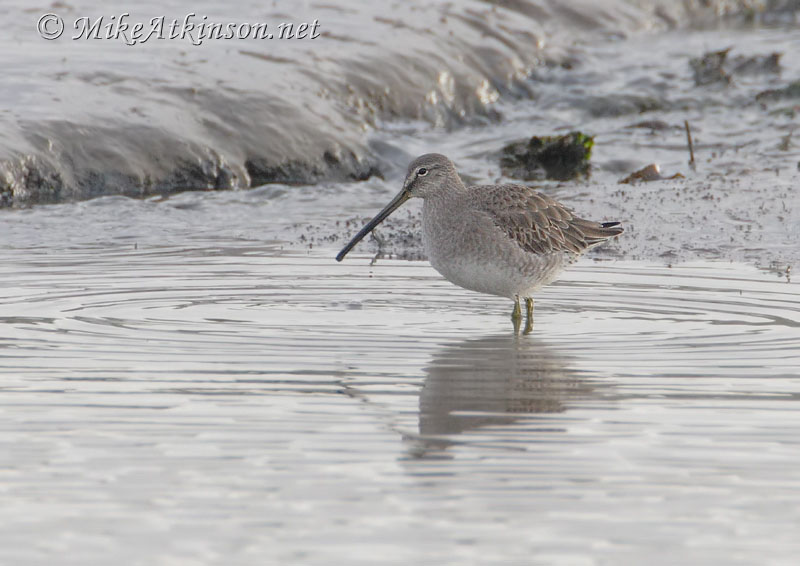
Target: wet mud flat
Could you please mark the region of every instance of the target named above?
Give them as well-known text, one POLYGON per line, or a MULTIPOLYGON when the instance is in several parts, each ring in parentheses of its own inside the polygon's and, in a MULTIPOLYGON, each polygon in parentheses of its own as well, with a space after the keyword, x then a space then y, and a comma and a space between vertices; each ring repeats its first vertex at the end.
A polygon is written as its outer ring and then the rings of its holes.
MULTIPOLYGON (((518 182, 533 185, 589 218, 622 221, 627 234, 598 253, 605 257, 676 263, 701 259, 731 260, 784 269, 800 263, 800 199, 798 195, 800 148, 796 135, 797 98, 788 94, 800 71, 797 58, 787 56, 798 47, 794 28, 755 28, 673 32, 594 43, 574 61, 572 68, 545 68, 534 71, 529 83, 535 94, 535 100, 496 104, 504 117, 499 123, 447 132, 419 130, 409 125, 376 135, 375 145, 405 152, 407 159, 431 150, 447 154, 468 183, 518 182), (578 130, 593 135, 589 175, 565 181, 546 179, 528 181, 506 177, 502 167, 502 149, 514 140, 527 140, 534 134, 563 133, 578 130), (699 83, 691 64, 711 57, 727 50, 727 63, 716 68, 723 78, 711 83, 699 83), (656 164, 662 173, 648 181, 623 182, 634 172, 656 164), (693 137, 693 153, 687 142, 686 124, 693 137), (782 53, 779 65, 773 64, 775 53, 782 53)), ((285 238, 313 245, 342 244, 400 189, 404 168, 394 176, 351 185, 339 196, 345 219, 333 227, 328 222, 299 223, 295 232, 285 232, 285 238)), ((399 258, 423 259, 419 209, 408 205, 409 212, 400 212, 386 222, 377 240, 364 242, 365 249, 399 258)))
MULTIPOLYGON (((66 27, 64 35, 47 42, 36 31, 37 14, 26 1, 8 0, 0 10, 10 28, 0 40, 7 86, 0 94, 0 207, 69 201, 107 195, 147 196, 189 190, 223 190, 255 187, 267 183, 304 184, 385 176, 404 160, 371 144, 368 135, 398 121, 415 121, 425 128, 455 129, 493 124, 504 118, 499 102, 539 99, 538 72, 544 69, 572 68, 585 63, 597 44, 622 38, 651 36, 664 31, 723 26, 796 25, 797 3, 784 1, 712 0, 705 2, 675 2, 671 0, 607 0, 591 3, 575 0, 523 0, 507 4, 477 0, 466 2, 404 2, 387 15, 383 6, 349 0, 282 7, 249 0, 226 6, 207 0, 174 2, 167 8, 150 0, 137 3, 125 17, 130 27, 160 18, 182 24, 193 13, 195 30, 177 40, 153 39, 131 46, 124 35, 113 39, 77 37, 73 22, 96 22, 103 30, 124 13, 99 2, 57 3, 50 8, 66 27), (265 26, 276 33, 281 25, 303 26, 317 21, 316 39, 272 40, 208 40, 196 45, 202 23, 265 26)), ((594 98, 595 106, 626 112, 655 109, 649 98, 623 96, 594 98)))
POLYGON ((4 503, 0 512, 0 561, 16 564, 106 564, 111 560, 165 563, 328 563, 333 555, 355 564, 403 564, 417 559, 452 565, 471 558, 530 563, 783 564, 797 554, 800 373, 800 290, 795 282, 742 264, 722 262, 665 266, 640 262, 583 260, 538 296, 534 334, 515 337, 508 319, 510 301, 468 292, 448 284, 424 262, 381 260, 373 266, 362 253, 343 265, 333 261, 331 250, 287 251, 281 245, 223 239, 212 245, 186 239, 171 246, 132 246, 125 242, 3 249, 0 255, 4 285, 0 298, 0 412, 5 442, 0 457, 4 503))

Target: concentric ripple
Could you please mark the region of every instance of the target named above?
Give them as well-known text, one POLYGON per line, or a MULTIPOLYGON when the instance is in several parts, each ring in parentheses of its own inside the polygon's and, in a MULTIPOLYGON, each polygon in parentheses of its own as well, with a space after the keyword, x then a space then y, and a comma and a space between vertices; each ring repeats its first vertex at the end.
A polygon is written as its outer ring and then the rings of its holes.
POLYGON ((328 563, 331 544, 359 550, 348 562, 402 564, 423 560, 454 565, 468 556, 551 563, 720 563, 777 563, 798 551, 794 526, 800 521, 800 410, 800 294, 797 284, 740 264, 697 264, 672 267, 583 261, 538 297, 533 335, 513 335, 507 300, 474 294, 445 283, 426 263, 383 261, 371 266, 363 255, 339 265, 326 253, 283 253, 279 247, 243 244, 209 248, 7 250, 0 266, 5 284, 0 299, 0 422, 4 443, 0 464, 4 504, 0 510, 0 556, 14 563, 104 564, 116 558, 131 563, 207 563, 222 556, 227 563, 328 563))

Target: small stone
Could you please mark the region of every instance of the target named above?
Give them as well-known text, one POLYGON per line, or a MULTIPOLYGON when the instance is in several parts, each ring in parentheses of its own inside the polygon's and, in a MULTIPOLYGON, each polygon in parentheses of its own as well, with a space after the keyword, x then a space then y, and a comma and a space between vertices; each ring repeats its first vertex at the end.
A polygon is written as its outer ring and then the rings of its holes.
POLYGON ((636 171, 619 181, 620 184, 632 184, 638 182, 647 182, 659 180, 667 180, 685 178, 681 173, 676 173, 669 177, 665 177, 661 174, 661 170, 659 164, 650 164, 641 169, 636 171))

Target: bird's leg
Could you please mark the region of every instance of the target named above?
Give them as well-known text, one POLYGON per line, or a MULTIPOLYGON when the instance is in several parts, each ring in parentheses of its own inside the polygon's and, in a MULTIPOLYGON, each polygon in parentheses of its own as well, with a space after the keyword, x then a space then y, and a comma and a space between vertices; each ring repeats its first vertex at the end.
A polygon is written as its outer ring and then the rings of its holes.
POLYGON ((520 303, 518 295, 514 300, 514 307, 512 311, 511 318, 517 320, 521 319, 521 310, 520 303))
POLYGON ((528 334, 532 331, 533 327, 533 316, 534 302, 532 298, 526 296, 525 300, 526 312, 526 323, 524 331, 524 334, 528 334))
POLYGON ((514 298, 514 307, 512 311, 511 318, 514 328, 516 334, 518 334, 522 317, 521 312, 519 298, 518 296, 514 298))

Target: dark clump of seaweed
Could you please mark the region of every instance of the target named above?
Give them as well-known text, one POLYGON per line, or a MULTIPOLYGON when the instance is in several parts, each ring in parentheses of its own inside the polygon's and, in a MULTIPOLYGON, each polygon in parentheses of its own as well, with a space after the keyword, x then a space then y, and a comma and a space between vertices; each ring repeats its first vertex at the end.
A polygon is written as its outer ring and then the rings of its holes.
POLYGON ((527 140, 517 141, 507 145, 501 150, 500 165, 502 172, 506 176, 523 180, 535 180, 550 179, 564 181, 587 175, 590 167, 589 162, 594 141, 592 136, 576 131, 565 135, 553 136, 534 136, 527 140))
POLYGON ((689 62, 694 74, 694 81, 697 86, 707 85, 717 83, 730 84, 731 80, 731 76, 730 71, 724 68, 730 48, 727 49, 705 53, 702 57, 692 58, 689 62))
POLYGON ((765 55, 748 56, 740 55, 728 57, 732 47, 721 50, 708 52, 700 57, 690 59, 689 64, 693 72, 695 85, 702 86, 718 83, 725 85, 732 84, 734 76, 769 74, 780 74, 781 70, 780 58, 783 54, 776 52, 765 55))
POLYGON ((800 98, 800 80, 797 80, 784 87, 765 90, 756 95, 756 101, 763 105, 787 99, 800 98))

